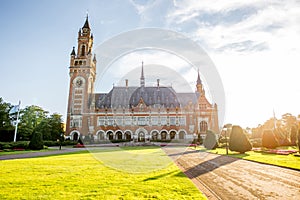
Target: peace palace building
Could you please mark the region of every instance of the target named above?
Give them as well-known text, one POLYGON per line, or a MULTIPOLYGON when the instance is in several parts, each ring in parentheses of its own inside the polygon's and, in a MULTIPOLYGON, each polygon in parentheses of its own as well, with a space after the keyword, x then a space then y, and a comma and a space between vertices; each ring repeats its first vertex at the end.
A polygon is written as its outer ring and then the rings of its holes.
POLYGON ((219 132, 217 105, 211 103, 207 100, 199 73, 195 74, 196 88, 194 93, 178 93, 170 86, 161 86, 158 78, 156 86, 146 86, 144 74, 143 65, 141 67, 140 86, 128 86, 128 80, 125 81, 124 86, 115 86, 107 93, 94 93, 94 86, 96 75, 96 67, 97 63, 96 56, 92 54, 93 38, 87 17, 83 27, 78 31, 78 41, 77 54, 74 47, 71 53, 69 72, 70 81, 67 114, 66 131, 66 135, 76 141, 80 135, 84 137, 88 135, 93 136, 95 140, 121 140, 119 139, 138 141, 173 140, 192 140, 198 134, 204 135, 208 129, 215 132, 219 132))

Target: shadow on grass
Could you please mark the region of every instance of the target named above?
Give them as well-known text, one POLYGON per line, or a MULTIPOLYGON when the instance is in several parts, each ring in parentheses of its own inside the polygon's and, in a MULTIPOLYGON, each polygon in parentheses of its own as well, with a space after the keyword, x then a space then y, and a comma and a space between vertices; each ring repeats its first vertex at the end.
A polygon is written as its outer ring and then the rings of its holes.
POLYGON ((178 171, 176 170, 166 173, 151 177, 148 178, 143 180, 144 182, 148 181, 155 180, 171 175, 174 177, 186 177, 186 175, 182 172, 177 172, 175 175, 174 172, 178 171))

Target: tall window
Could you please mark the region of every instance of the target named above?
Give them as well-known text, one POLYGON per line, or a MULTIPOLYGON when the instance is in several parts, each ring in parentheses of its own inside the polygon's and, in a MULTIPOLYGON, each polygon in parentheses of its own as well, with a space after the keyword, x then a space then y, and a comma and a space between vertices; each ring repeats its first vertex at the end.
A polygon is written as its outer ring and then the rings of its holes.
POLYGON ((85 54, 85 45, 82 45, 81 48, 81 56, 84 56, 85 54))
POLYGON ((202 132, 202 133, 207 131, 208 129, 208 127, 207 122, 203 121, 201 121, 200 124, 200 132, 202 132))
POLYGON ((167 116, 161 116, 160 121, 162 126, 163 125, 167 125, 167 116))
POLYGON ((70 125, 71 129, 73 127, 81 127, 82 125, 82 120, 81 116, 73 116, 72 118, 71 116, 70 125))
POLYGON ((170 117, 170 125, 176 125, 176 117, 170 117))
POLYGON ((105 125, 105 117, 98 117, 98 126, 102 126, 105 125))

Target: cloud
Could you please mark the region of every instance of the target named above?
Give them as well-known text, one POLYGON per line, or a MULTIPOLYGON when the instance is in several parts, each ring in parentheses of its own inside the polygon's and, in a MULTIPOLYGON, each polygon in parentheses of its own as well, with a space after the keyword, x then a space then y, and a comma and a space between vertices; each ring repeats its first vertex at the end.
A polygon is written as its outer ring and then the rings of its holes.
POLYGON ((171 27, 176 26, 182 31, 194 39, 198 41, 207 49, 211 51, 220 50, 233 52, 234 51, 240 52, 242 47, 242 51, 263 51, 273 47, 276 48, 280 45, 283 48, 290 48, 292 44, 277 43, 281 40, 287 40, 291 37, 295 40, 299 40, 300 29, 298 25, 299 21, 300 5, 299 1, 272 1, 268 2, 258 1, 206 1, 186 0, 188 1, 174 1, 174 9, 167 14, 167 26, 171 27))

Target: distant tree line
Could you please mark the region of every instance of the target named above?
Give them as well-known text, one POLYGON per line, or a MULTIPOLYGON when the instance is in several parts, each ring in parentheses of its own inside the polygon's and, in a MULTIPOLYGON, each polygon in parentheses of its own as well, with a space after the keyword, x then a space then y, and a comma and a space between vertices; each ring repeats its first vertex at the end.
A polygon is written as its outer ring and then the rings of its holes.
MULTIPOLYGON (((17 141, 30 141, 36 135, 41 138, 42 142, 44 140, 51 141, 55 141, 60 138, 62 133, 64 133, 64 129, 62 119, 62 115, 55 113, 51 114, 40 107, 35 105, 31 105, 24 108, 25 109, 20 109, 20 114, 18 128, 17 137, 17 141)), ((4 102, 0 96, 0 141, 4 142, 8 142, 13 141, 16 119, 16 114, 10 115, 9 112, 13 107, 12 103, 4 102)))

